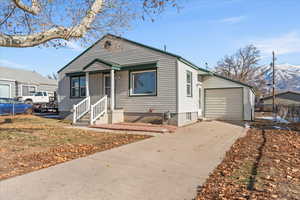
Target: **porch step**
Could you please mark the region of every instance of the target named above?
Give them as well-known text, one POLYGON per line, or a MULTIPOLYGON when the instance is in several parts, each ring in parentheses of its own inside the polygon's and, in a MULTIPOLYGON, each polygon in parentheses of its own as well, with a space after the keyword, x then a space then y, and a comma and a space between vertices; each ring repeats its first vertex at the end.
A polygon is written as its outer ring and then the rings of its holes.
POLYGON ((89 112, 85 114, 80 120, 90 120, 90 112, 89 112))
POLYGON ((80 119, 73 125, 75 126, 85 126, 85 127, 90 125, 90 112, 87 113, 80 119))
POLYGON ((89 121, 85 121, 81 120, 79 121, 78 121, 74 124, 72 125, 77 126, 82 126, 86 127, 90 125, 90 122, 89 121))

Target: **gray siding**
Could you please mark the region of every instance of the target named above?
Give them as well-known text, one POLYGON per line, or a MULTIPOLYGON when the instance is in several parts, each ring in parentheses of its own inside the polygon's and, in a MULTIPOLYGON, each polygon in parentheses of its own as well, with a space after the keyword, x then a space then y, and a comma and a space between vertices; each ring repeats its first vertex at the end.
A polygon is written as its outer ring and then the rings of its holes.
POLYGON ((56 90, 57 92, 57 85, 53 85, 41 84, 23 83, 17 82, 16 87, 16 91, 15 89, 16 93, 15 92, 16 96, 22 96, 21 91, 22 91, 21 87, 23 86, 21 85, 26 85, 35 86, 37 91, 46 91, 53 94, 56 90))
MULTIPOLYGON (((71 109, 73 104, 78 102, 82 99, 69 99, 70 85, 69 77, 65 75, 66 73, 82 71, 83 68, 92 61, 97 58, 123 65, 130 65, 153 62, 157 62, 157 96, 145 97, 129 97, 128 92, 128 71, 116 72, 116 106, 123 108, 125 112, 148 112, 149 108, 154 109, 154 112, 165 112, 167 111, 176 112, 176 58, 164 54, 159 52, 124 41, 117 39, 114 40, 112 50, 107 50, 102 48, 106 39, 104 39, 78 58, 59 73, 59 92, 58 90, 60 109, 63 111, 67 111, 71 109)), ((102 90, 101 83, 93 81, 97 84, 90 84, 90 96, 93 92, 102 90)), ((93 98, 98 98, 95 94, 93 98)), ((98 97, 101 98, 102 95, 98 97)))

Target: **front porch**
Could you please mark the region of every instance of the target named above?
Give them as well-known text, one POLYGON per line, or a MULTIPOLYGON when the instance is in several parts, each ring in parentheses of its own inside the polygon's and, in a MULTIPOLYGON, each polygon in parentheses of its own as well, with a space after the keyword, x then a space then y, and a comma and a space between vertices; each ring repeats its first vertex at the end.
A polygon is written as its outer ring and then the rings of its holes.
POLYGON ((73 125, 80 124, 80 122, 85 122, 84 125, 106 124, 119 123, 124 121, 124 113, 123 109, 115 107, 116 103, 114 102, 116 101, 115 94, 116 94, 115 87, 115 71, 120 70, 117 64, 104 61, 96 59, 85 67, 83 73, 81 73, 81 76, 72 76, 71 81, 71 96, 85 96, 85 98, 77 104, 73 105, 73 125), (93 80, 90 80, 92 76, 93 80), (95 91, 95 88, 99 90, 95 91), (98 86, 97 82, 100 83, 98 86))

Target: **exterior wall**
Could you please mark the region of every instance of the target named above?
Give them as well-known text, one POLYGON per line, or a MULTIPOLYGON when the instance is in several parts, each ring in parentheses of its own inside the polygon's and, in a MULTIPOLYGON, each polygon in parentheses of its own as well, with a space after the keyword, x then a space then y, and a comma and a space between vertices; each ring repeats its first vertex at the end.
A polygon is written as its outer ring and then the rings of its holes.
POLYGON ((16 97, 16 85, 15 81, 11 80, 0 80, 0 84, 7 85, 11 86, 10 87, 10 98, 12 98, 16 97))
POLYGON ((188 120, 187 117, 187 113, 189 112, 181 112, 183 113, 178 113, 177 116, 177 126, 183 126, 197 122, 199 118, 198 116, 198 112, 190 112, 191 114, 191 120, 188 120))
POLYGON ((198 83, 198 76, 199 70, 197 70, 178 60, 177 68, 178 92, 178 103, 177 114, 178 125, 181 126, 191 123, 196 122, 199 118, 198 114, 199 110, 199 90, 198 92, 199 87, 201 87, 200 83, 198 83), (186 84, 187 82, 186 77, 187 79, 186 72, 187 70, 191 72, 192 72, 192 96, 190 97, 187 96, 187 91, 186 84), (187 119, 187 114, 185 113, 191 113, 192 117, 191 120, 187 119))
MULTIPOLYGON (((157 62, 157 96, 143 96, 135 97, 129 96, 128 87, 129 75, 129 71, 120 71, 116 72, 116 108, 124 108, 124 112, 148 112, 150 108, 157 113, 161 113, 169 111, 172 112, 176 112, 176 77, 176 65, 177 59, 159 52, 143 47, 118 39, 114 39, 113 43, 117 48, 110 50, 103 48, 106 39, 104 39, 80 56, 59 73, 59 87, 58 91, 59 101, 59 109, 62 111, 70 111, 73 105, 82 100, 82 98, 76 99, 70 98, 70 80, 66 73, 82 71, 84 67, 96 58, 117 63, 123 66, 126 65, 134 65, 157 62)), ((90 93, 92 96, 94 91, 102 90, 101 83, 96 81, 94 85, 90 83, 90 93)), ((95 99, 99 99, 103 96, 93 95, 95 99)))
POLYGON ((132 113, 124 113, 124 121, 127 122, 132 122, 130 123, 139 122, 145 123, 162 124, 163 122, 163 114, 161 113, 136 113, 130 112, 132 113))
MULTIPOLYGON (((207 76, 203 78, 203 87, 204 89, 209 88, 243 88, 243 93, 244 115, 244 119, 242 120, 252 120, 253 118, 252 119, 254 108, 254 100, 252 95, 249 94, 253 93, 250 88, 234 82, 224 79, 214 76, 207 76)), ((202 104, 202 110, 204 110, 204 104, 202 104)))
POLYGON ((56 90, 57 91, 58 86, 57 85, 41 84, 26 83, 12 80, 6 79, 0 79, 0 84, 5 84, 10 85, 10 97, 13 98, 17 97, 22 96, 22 85, 28 85, 35 86, 38 92, 39 91, 46 91, 53 94, 56 90))
MULTIPOLYGON (((282 104, 287 105, 298 104, 299 106, 300 102, 300 94, 289 93, 285 93, 287 94, 284 94, 276 96, 275 101, 276 104, 282 104)), ((265 105, 271 105, 273 100, 271 99, 273 98, 268 98, 270 99, 265 99, 264 102, 265 105)))
POLYGON ((53 93, 56 92, 58 88, 58 86, 56 85, 39 84, 27 83, 21 82, 17 82, 16 87, 16 96, 22 96, 22 86, 24 85, 28 85, 36 87, 36 91, 45 91, 51 94, 55 94, 53 93))

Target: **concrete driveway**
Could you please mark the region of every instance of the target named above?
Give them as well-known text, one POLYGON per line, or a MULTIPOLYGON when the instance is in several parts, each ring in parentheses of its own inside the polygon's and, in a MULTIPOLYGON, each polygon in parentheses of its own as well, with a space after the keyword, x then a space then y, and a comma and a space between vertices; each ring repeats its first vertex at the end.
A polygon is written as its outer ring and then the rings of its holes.
POLYGON ((244 134, 244 128, 240 126, 219 122, 202 122, 186 127, 180 128, 176 134, 162 136, 127 145, 61 164, 45 169, 6 180, 0 182, 0 199, 7 200, 111 200, 119 199, 126 200, 142 199, 147 200, 156 200, 160 199, 169 200, 182 200, 186 199, 190 200, 196 196, 197 186, 203 183, 210 173, 220 162, 225 153, 230 147, 236 139, 244 134))

